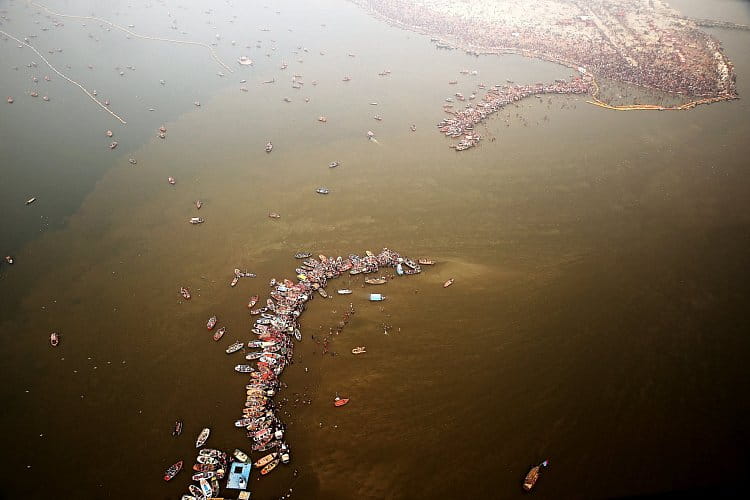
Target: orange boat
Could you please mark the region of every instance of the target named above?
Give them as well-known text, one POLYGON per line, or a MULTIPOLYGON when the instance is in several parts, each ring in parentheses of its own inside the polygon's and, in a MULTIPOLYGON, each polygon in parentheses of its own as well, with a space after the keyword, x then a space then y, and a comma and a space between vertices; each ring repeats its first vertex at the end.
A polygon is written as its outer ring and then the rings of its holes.
POLYGON ((267 465, 261 469, 261 475, 265 475, 272 471, 280 462, 280 460, 279 459, 275 459, 267 465))
POLYGON ((531 491, 535 485, 539 477, 541 467, 546 467, 549 463, 547 459, 544 462, 531 468, 525 477, 523 484, 524 491, 531 491))

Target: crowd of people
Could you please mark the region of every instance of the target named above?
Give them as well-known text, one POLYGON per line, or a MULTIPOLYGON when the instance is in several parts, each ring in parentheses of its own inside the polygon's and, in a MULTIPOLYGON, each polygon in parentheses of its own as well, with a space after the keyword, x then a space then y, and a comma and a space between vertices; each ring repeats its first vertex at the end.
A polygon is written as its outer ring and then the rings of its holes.
POLYGON ((408 0, 357 0, 379 16, 399 26, 440 37, 441 46, 448 44, 463 48, 472 53, 516 53, 560 63, 572 68, 582 67, 597 77, 694 97, 730 99, 736 97, 736 77, 732 63, 724 54, 720 42, 700 29, 692 20, 673 17, 674 12, 663 6, 652 8, 653 12, 646 12, 640 3, 594 1, 583 4, 573 1, 560 0, 537 4, 532 14, 502 15, 506 11, 516 13, 512 4, 483 4, 477 0, 465 4, 448 0, 434 0, 419 3, 408 0))

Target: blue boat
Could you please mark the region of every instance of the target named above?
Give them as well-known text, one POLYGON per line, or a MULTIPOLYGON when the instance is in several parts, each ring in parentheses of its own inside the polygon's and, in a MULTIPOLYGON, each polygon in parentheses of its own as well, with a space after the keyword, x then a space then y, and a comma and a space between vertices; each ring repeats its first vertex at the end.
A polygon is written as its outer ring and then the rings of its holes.
POLYGON ((228 489, 246 490, 248 486, 248 480, 252 467, 252 463, 232 462, 229 471, 227 486, 228 489))
POLYGON ((369 297, 369 300, 372 301, 383 301, 385 298, 386 297, 381 294, 377 293, 371 293, 369 297))

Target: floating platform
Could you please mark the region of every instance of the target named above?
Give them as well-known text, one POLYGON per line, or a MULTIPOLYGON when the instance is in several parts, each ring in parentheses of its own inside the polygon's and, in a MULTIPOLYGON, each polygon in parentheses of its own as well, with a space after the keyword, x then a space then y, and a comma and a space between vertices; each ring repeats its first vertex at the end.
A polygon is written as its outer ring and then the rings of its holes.
POLYGON ((228 489, 246 490, 248 486, 248 479, 251 471, 252 463, 232 462, 230 467, 227 485, 228 489))

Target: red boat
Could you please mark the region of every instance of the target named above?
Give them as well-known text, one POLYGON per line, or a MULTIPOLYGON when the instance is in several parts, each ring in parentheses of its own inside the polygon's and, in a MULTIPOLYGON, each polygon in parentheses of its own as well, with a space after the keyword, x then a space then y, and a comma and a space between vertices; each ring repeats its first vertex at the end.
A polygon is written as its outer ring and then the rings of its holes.
POLYGON ((216 341, 220 340, 226 332, 226 327, 221 327, 221 328, 217 330, 213 336, 213 340, 216 341))
POLYGON ((183 463, 183 461, 179 461, 168 468, 165 473, 164 478, 165 481, 169 481, 176 476, 178 472, 182 469, 183 463))
POLYGON ((184 287, 181 287, 180 289, 180 293, 185 300, 189 300, 191 297, 190 290, 184 287))
POLYGON ((334 400, 334 406, 336 407, 340 407, 345 405, 349 402, 350 398, 341 398, 337 395, 334 400))
POLYGON ((206 325, 208 330, 212 330, 215 326, 217 322, 217 318, 214 314, 214 316, 210 317, 206 325))
POLYGON ((51 346, 55 347, 57 346, 59 342, 59 338, 57 333, 56 332, 52 332, 50 335, 50 342, 51 346))
POLYGON ((251 297, 247 305, 248 309, 252 309, 253 306, 258 302, 259 298, 259 296, 257 295, 255 295, 251 297))

